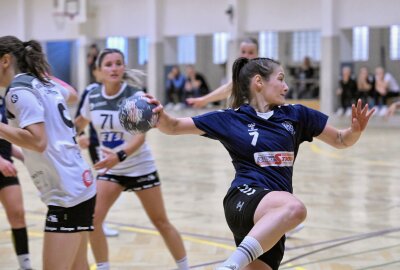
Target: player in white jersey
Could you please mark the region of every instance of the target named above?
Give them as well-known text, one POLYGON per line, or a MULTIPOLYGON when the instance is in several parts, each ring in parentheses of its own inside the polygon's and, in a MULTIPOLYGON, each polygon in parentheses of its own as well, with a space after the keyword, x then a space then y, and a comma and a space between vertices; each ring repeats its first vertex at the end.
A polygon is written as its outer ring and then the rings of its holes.
POLYGON ((77 117, 75 122, 78 132, 91 122, 96 130, 102 151, 102 156, 100 161, 93 166, 99 171, 97 186, 98 197, 96 204, 94 221, 95 229, 90 235, 91 245, 97 265, 97 270, 110 269, 109 262, 107 241, 101 226, 110 208, 123 191, 134 191, 139 198, 148 216, 163 238, 168 248, 175 260, 179 270, 187 270, 188 266, 185 249, 181 238, 178 232, 168 220, 163 201, 159 180, 155 163, 149 148, 145 141, 145 134, 131 135, 121 126, 118 116, 119 107, 124 99, 133 95, 143 95, 135 79, 131 77, 125 67, 124 57, 121 51, 114 49, 105 49, 98 56, 96 65, 101 74, 102 86, 93 90, 87 95, 81 110, 81 115, 77 117))
POLYGON ((49 67, 39 43, 33 40, 24 43, 14 36, 0 37, 0 86, 8 87, 5 98, 7 114, 10 125, 0 124, 0 136, 23 149, 27 168, 43 202, 48 206, 45 228, 43 252, 43 269, 88 269, 86 255, 88 231, 93 230, 93 215, 95 202, 96 186, 90 168, 81 156, 79 148, 75 140, 75 130, 67 109, 66 100, 77 99, 62 86, 48 77, 49 67), (62 246, 62 252, 58 249, 62 246))

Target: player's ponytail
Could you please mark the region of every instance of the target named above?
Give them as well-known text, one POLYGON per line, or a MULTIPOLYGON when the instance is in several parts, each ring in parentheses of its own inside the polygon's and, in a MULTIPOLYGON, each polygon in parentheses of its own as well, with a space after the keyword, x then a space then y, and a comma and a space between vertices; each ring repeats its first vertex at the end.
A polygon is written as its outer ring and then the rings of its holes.
POLYGON ((237 108, 244 104, 244 103, 248 102, 250 93, 248 90, 249 82, 249 78, 246 77, 248 76, 244 76, 248 73, 242 71, 246 65, 250 61, 246 58, 243 57, 236 59, 233 65, 232 70, 232 102, 231 107, 233 108, 237 108))
POLYGON ((48 76, 50 75, 50 67, 46 59, 41 47, 40 43, 34 40, 29 40, 31 41, 23 42, 24 49, 20 59, 18 60, 20 71, 31 73, 41 81, 47 84, 48 80, 48 76))
POLYGON ((272 59, 268 58, 255 58, 250 60, 242 57, 243 58, 239 58, 234 62, 232 70, 232 95, 233 99, 231 104, 232 108, 237 108, 244 104, 250 102, 250 88, 251 80, 254 76, 258 74, 267 81, 269 80, 270 76, 279 65, 280 67, 280 63, 272 59))
POLYGON ((18 72, 22 72, 31 73, 41 81, 47 84, 48 80, 47 75, 51 74, 50 73, 50 68, 41 47, 40 43, 34 40, 23 42, 17 38, 13 36, 4 36, 0 38, 0 57, 6 54, 9 54, 13 56, 15 60, 15 68, 18 72))
POLYGON ((126 69, 123 75, 123 80, 129 85, 133 87, 142 89, 144 85, 143 83, 143 79, 146 75, 143 71, 136 69, 126 69))

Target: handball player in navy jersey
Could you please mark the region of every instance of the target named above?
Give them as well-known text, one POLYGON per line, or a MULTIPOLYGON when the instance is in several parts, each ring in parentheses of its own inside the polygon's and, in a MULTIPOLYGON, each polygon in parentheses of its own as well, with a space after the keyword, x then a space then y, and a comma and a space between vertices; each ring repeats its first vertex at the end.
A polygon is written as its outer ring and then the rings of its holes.
POLYGON ((328 116, 320 112, 301 105, 285 105, 285 96, 288 91, 284 71, 279 62, 266 58, 239 58, 233 63, 232 78, 232 103, 229 109, 216 111, 193 117, 175 118, 166 113, 159 101, 149 96, 151 102, 159 106, 152 111, 159 113, 158 129, 164 133, 172 135, 189 134, 196 134, 220 141, 230 154, 236 173, 223 202, 226 220, 233 234, 237 248, 226 261, 216 268, 220 270, 231 270, 246 269, 263 270, 278 269, 284 254, 285 234, 305 220, 307 211, 303 203, 293 195, 292 184, 293 166, 301 143, 305 141, 311 142, 314 137, 336 148, 343 149, 355 144, 365 129, 374 110, 369 110, 368 105, 363 106, 360 100, 352 106, 351 125, 345 129, 339 129, 327 124, 328 116))

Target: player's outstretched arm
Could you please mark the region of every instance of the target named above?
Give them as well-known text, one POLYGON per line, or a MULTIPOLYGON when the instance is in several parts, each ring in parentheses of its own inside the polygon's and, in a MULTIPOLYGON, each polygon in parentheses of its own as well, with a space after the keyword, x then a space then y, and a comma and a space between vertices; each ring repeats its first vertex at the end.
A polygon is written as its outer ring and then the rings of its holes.
POLYGON ((231 95, 232 89, 232 82, 223 85, 211 92, 204 96, 196 98, 190 98, 186 99, 186 102, 190 105, 195 108, 201 108, 205 106, 209 103, 219 101, 226 99, 231 95))
POLYGON ((351 125, 349 128, 340 130, 327 124, 323 131, 317 138, 334 147, 340 149, 349 147, 355 144, 358 140, 365 129, 371 116, 374 112, 374 109, 370 110, 369 111, 368 104, 362 106, 361 100, 358 100, 356 106, 354 103, 352 106, 352 112, 351 125))
POLYGON ((149 103, 155 104, 157 107, 153 109, 153 113, 158 113, 158 121, 156 127, 162 132, 169 135, 192 134, 196 134, 200 135, 205 133, 196 127, 191 117, 179 118, 174 117, 166 113, 161 103, 150 95, 146 94, 149 99, 149 103))

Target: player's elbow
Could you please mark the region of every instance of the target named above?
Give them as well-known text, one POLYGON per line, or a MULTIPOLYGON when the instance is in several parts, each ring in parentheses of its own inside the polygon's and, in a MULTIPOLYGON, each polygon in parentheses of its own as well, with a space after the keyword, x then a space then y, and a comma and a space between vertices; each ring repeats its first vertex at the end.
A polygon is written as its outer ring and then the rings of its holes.
POLYGON ((33 146, 33 150, 37 152, 42 153, 46 150, 47 146, 47 140, 42 139, 42 140, 37 141, 33 146))

